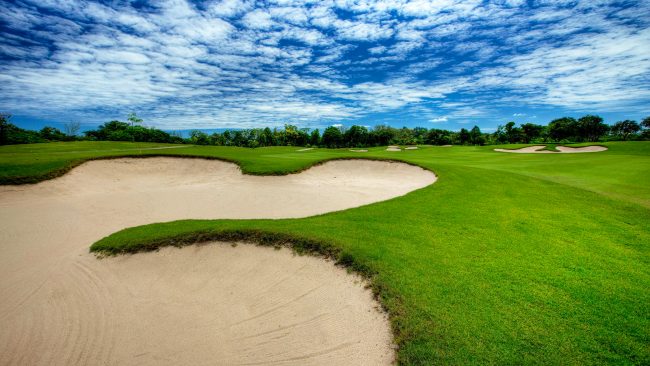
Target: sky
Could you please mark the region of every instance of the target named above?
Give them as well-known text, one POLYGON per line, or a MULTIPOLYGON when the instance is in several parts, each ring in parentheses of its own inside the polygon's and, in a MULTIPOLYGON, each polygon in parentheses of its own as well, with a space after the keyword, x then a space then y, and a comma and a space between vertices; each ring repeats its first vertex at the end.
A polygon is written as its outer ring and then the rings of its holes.
POLYGON ((336 124, 373 126, 379 124, 459 130, 477 125, 487 132, 508 121, 546 124, 555 117, 599 114, 610 124, 623 119, 639 120, 650 115, 650 0, 626 1, 511 0, 491 1, 467 0, 395 0, 391 1, 299 0, 252 1, 240 0, 159 0, 155 1, 7 0, 0 2, 0 111, 13 114, 13 122, 29 129, 77 120, 88 128, 113 119, 125 120, 128 112, 135 112, 150 126, 168 130, 181 129, 250 128, 291 124, 314 129, 336 124))

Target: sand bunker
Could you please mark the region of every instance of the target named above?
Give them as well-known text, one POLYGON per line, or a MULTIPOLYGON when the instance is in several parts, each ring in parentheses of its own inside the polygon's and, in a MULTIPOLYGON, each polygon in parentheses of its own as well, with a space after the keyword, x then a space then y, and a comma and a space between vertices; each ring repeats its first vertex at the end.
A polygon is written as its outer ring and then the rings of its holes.
POLYGON ((416 150, 419 148, 416 146, 408 146, 410 147, 405 147, 405 150, 416 150))
POLYGON ((393 151, 393 152, 397 151, 401 151, 401 148, 397 146, 390 146, 386 148, 386 151, 393 151))
POLYGON ((518 149, 494 149, 494 151, 502 152, 515 153, 553 153, 552 151, 546 150, 540 150, 546 147, 544 146, 546 145, 541 145, 537 146, 531 146, 518 149))
POLYGON ((545 154, 566 153, 576 153, 597 152, 604 151, 608 148, 601 146, 594 146, 578 147, 556 146, 556 151, 544 150, 540 150, 545 148, 545 145, 538 145, 536 146, 531 146, 518 149, 494 149, 494 151, 502 152, 515 153, 541 153, 545 154))
POLYGON ((606 151, 607 149, 606 147, 602 146, 597 146, 575 147, 560 146, 556 146, 556 149, 563 153, 576 153, 597 152, 606 151))
POLYGON ((355 152, 368 152, 368 150, 366 149, 351 149, 348 151, 355 152))
POLYGON ((0 186, 0 364, 46 365, 97 364, 386 364, 392 360, 389 325, 366 289, 354 277, 319 258, 292 257, 290 253, 247 245, 236 246, 210 245, 96 260, 88 251, 89 244, 124 227, 188 218, 268 218, 301 217, 348 208, 399 196, 435 182, 432 172, 404 164, 373 161, 332 161, 299 174, 279 177, 244 176, 235 164, 197 159, 152 158, 94 161, 84 164, 62 177, 35 185, 0 186))
POLYGON ((313 150, 315 148, 305 148, 301 149, 295 151, 301 152, 313 150))

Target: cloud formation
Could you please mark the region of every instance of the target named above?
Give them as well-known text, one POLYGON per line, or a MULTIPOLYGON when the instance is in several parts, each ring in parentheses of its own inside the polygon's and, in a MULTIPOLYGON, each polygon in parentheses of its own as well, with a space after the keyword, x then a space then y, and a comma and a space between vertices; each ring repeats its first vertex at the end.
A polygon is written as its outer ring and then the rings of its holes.
POLYGON ((538 108, 578 111, 647 113, 650 102, 650 1, 570 1, 548 0, 539 2, 459 0, 435 1, 376 1, 314 0, 257 2, 245 0, 201 1, 163 0, 140 6, 140 2, 99 2, 76 0, 20 0, 0 3, 0 109, 24 116, 65 120, 72 118, 100 121, 124 116, 128 111, 138 111, 150 124, 165 128, 249 127, 295 123, 305 126, 323 126, 335 123, 380 123, 397 119, 403 123, 455 121, 459 123, 513 115, 538 108))

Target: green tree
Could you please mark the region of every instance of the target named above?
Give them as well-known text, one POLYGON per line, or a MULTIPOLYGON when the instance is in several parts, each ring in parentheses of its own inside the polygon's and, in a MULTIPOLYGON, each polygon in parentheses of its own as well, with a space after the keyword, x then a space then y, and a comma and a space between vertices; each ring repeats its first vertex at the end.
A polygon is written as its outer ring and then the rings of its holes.
POLYGON ((260 146, 272 146, 274 145, 273 134, 270 128, 266 126, 262 131, 258 138, 260 146))
POLYGON ((483 136, 479 127, 475 125, 470 131, 469 134, 469 140, 471 144, 476 145, 482 145, 486 142, 483 136))
POLYGON ((289 146, 300 146, 305 144, 301 144, 301 135, 296 125, 285 124, 284 129, 284 136, 285 144, 289 146))
POLYGON ((435 129, 431 129, 427 134, 425 141, 427 144, 436 145, 445 145, 452 144, 452 134, 449 130, 435 129))
POLYGON ((529 143, 533 140, 540 138, 544 130, 543 126, 531 123, 526 123, 521 125, 521 132, 522 132, 521 136, 524 143, 529 143))
POLYGON ((619 136, 624 140, 628 140, 630 136, 635 134, 639 132, 641 128, 639 124, 635 121, 631 120, 620 121, 615 123, 611 130, 613 134, 619 136))
POLYGON ((591 115, 587 115, 580 118, 577 122, 577 134, 581 140, 584 140, 594 142, 599 140, 602 136, 606 135, 609 130, 609 126, 605 124, 600 116, 591 115))
POLYGON ((141 124, 143 121, 142 119, 137 117, 136 113, 132 112, 128 114, 128 118, 127 119, 131 124, 131 126, 133 126, 141 124))
POLYGON ((336 148, 341 146, 342 142, 342 137, 341 130, 337 127, 333 126, 329 126, 324 130, 322 138, 322 144, 329 148, 336 148))
POLYGON ((522 136, 522 132, 520 128, 515 127, 515 122, 509 121, 504 127, 504 131, 506 139, 509 143, 515 143, 520 141, 522 136))
POLYGON ((412 134, 416 144, 423 144, 426 140, 428 131, 426 128, 420 127, 415 127, 412 134))
POLYGON ((67 140, 67 137, 63 132, 56 128, 47 126, 42 128, 39 132, 40 136, 44 139, 50 141, 63 141, 67 140))
POLYGON ((197 130, 193 130, 190 134, 190 139, 191 143, 198 145, 208 145, 210 141, 208 135, 205 133, 201 131, 197 130))
POLYGON ((650 116, 645 118, 644 118, 640 124, 643 129, 642 132, 642 138, 645 139, 650 139, 650 116))
POLYGON ((367 128, 362 126, 352 125, 343 135, 343 139, 346 145, 350 147, 365 147, 368 142, 369 134, 367 128))
POLYGON ((505 132, 505 127, 502 125, 498 125, 497 129, 496 130, 492 135, 494 141, 498 143, 507 143, 507 136, 505 132))
POLYGON ((650 129, 650 115, 642 120, 641 125, 643 128, 650 129))
POLYGON ((413 130, 410 129, 406 127, 402 127, 401 129, 397 130, 397 133, 395 137, 396 142, 401 145, 411 145, 416 144, 416 140, 414 135, 413 130))
POLYGON ((470 134, 468 130, 462 127, 457 136, 458 140, 458 142, 462 145, 467 144, 469 141, 470 143, 470 134))
POLYGON ((319 129, 315 129, 311 132, 310 139, 310 145, 313 146, 319 146, 321 143, 321 139, 319 129))
POLYGON ((556 119, 550 122, 547 128, 549 137, 554 141, 569 140, 574 138, 577 134, 577 127, 578 123, 574 118, 568 117, 561 117, 563 118, 556 119))
POLYGON ((8 138, 11 122, 10 124, 10 120, 12 116, 9 114, 4 113, 0 113, 0 145, 4 145, 8 143, 8 138))
POLYGON ((386 146, 390 144, 395 138, 398 132, 393 128, 389 126, 385 125, 376 125, 371 133, 370 139, 374 140, 374 144, 381 146, 386 146))

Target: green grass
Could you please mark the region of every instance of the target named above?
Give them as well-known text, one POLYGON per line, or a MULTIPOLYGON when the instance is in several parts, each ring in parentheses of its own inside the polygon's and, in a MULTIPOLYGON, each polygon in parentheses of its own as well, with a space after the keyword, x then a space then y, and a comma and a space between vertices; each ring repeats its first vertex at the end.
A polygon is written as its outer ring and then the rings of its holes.
POLYGON ((290 147, 253 149, 198 147, 158 150, 130 150, 163 146, 154 144, 102 143, 67 143, 0 147, 0 178, 3 182, 42 179, 86 159, 107 156, 164 154, 201 156, 236 161, 247 174, 278 174, 299 171, 326 159, 352 157, 400 159, 435 171, 439 182, 400 198, 348 210, 303 219, 271 220, 192 220, 148 225, 120 231, 94 244, 92 250, 116 253, 155 249, 162 245, 184 245, 212 239, 246 239, 269 245, 292 245, 301 252, 318 253, 334 258, 371 278, 374 290, 390 314, 402 364, 650 364, 650 176, 650 142, 610 142, 608 151, 582 154, 508 154, 491 151, 493 147, 422 147, 418 150, 387 152, 377 147, 366 153, 321 149, 299 152, 290 147))

